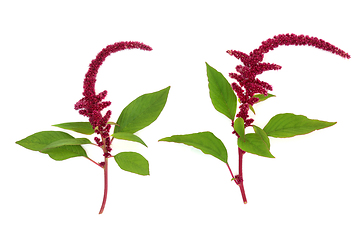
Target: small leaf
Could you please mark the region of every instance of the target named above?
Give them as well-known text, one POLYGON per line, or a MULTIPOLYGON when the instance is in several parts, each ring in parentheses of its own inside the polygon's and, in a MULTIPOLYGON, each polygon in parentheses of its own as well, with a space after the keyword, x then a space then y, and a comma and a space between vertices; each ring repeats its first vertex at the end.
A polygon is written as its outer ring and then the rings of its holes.
POLYGON ((107 122, 107 124, 120 126, 121 125, 116 124, 118 123, 112 122, 107 122))
POLYGON ((141 175, 149 175, 149 164, 147 160, 140 154, 135 152, 122 152, 115 155, 114 158, 120 168, 126 171, 134 173, 141 175))
POLYGON ((233 120, 235 116, 237 104, 237 98, 231 86, 225 77, 219 72, 206 63, 208 80, 209 84, 210 97, 213 105, 215 109, 229 118, 229 119, 233 120))
POLYGON ((137 136, 132 133, 122 132, 119 132, 112 134, 113 137, 117 139, 119 139, 131 141, 137 142, 142 144, 147 147, 147 146, 140 137, 137 136))
POLYGON ((173 136, 160 139, 159 141, 163 141, 181 143, 194 147, 200 150, 205 154, 209 154, 217 158, 226 163, 227 163, 227 157, 228 159, 227 151, 224 145, 221 140, 216 137, 213 133, 209 132, 201 132, 197 133, 182 135, 173 135, 173 136))
POLYGON ((31 135, 23 139, 16 142, 18 144, 28 149, 45 153, 55 160, 64 160, 70 158, 79 156, 83 156, 87 157, 85 150, 80 146, 64 146, 43 150, 48 145, 59 140, 66 139, 75 139, 74 137, 64 132, 58 131, 43 131, 31 135))
POLYGON ((277 95, 270 94, 268 93, 266 97, 264 94, 256 94, 252 97, 258 98, 259 100, 259 101, 255 103, 258 103, 264 101, 269 98, 271 97, 275 97, 277 95))
POLYGON ((250 110, 255 114, 256 114, 254 109, 252 105, 248 104, 250 105, 248 105, 250 110))
POLYGON ((127 106, 123 110, 120 115, 116 123, 117 124, 114 129, 114 133, 123 132, 134 133, 144 128, 149 125, 157 119, 164 107, 166 103, 170 87, 170 86, 157 92, 142 95, 133 101, 127 106))
POLYGON ((268 149, 270 149, 270 142, 268 137, 265 131, 262 129, 254 125, 253 124, 253 128, 256 134, 258 134, 265 143, 266 144, 268 149))
POLYGON ((238 134, 240 137, 241 138, 244 140, 245 131, 244 124, 244 119, 240 117, 236 119, 234 123, 234 129, 238 134))
POLYGON ((78 145, 87 144, 91 144, 91 141, 89 139, 85 138, 76 138, 72 139, 61 139, 56 141, 49 144, 43 149, 41 151, 45 150, 46 149, 54 148, 69 145, 78 145))
POLYGON ((89 123, 91 122, 67 122, 69 123, 64 123, 53 125, 51 126, 54 126, 65 129, 74 131, 80 133, 88 135, 90 135, 94 133, 94 129, 93 129, 91 124, 89 123))
POLYGON ((290 113, 285 113, 283 114, 279 114, 271 118, 270 120, 264 128, 264 130, 267 134, 269 136, 280 138, 294 137, 293 136, 306 134, 311 132, 317 130, 332 126, 337 122, 329 122, 311 119, 309 119, 305 116, 301 115, 297 115, 290 113))
POLYGON ((274 158, 274 157, 270 152, 268 146, 264 141, 259 134, 255 133, 250 133, 245 135, 245 141, 242 141, 241 138, 238 138, 238 147, 243 150, 243 151, 270 158, 274 158))

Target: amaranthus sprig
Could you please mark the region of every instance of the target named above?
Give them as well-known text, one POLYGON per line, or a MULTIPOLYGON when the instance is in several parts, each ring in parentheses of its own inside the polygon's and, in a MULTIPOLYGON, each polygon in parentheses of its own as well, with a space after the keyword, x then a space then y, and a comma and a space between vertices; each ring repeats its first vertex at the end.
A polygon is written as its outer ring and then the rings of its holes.
POLYGON ((230 73, 229 76, 237 81, 230 85, 222 74, 206 63, 210 97, 213 105, 217 111, 223 114, 231 120, 231 125, 234 129, 233 134, 237 135, 239 170, 239 174, 234 175, 227 161, 227 151, 222 141, 210 132, 201 132, 192 134, 180 135, 175 135, 160 139, 162 141, 182 143, 199 149, 203 152, 211 155, 225 162, 235 183, 239 186, 244 203, 246 204, 247 200, 244 188, 243 180, 243 157, 246 152, 269 158, 274 158, 270 151, 270 144, 269 137, 286 138, 309 133, 313 131, 334 125, 337 122, 329 122, 310 119, 304 116, 290 113, 285 113, 279 114, 271 118, 264 128, 253 125, 254 119, 249 117, 249 110, 254 111, 254 104, 275 96, 267 92, 273 90, 271 85, 263 81, 259 80, 256 76, 268 70, 278 70, 282 67, 273 63, 262 63, 264 54, 282 45, 297 45, 295 46, 305 45, 312 46, 327 51, 345 58, 350 58, 349 54, 329 43, 315 37, 291 34, 281 34, 262 42, 261 46, 248 54, 234 50, 228 50, 227 53, 239 59, 242 63, 236 66, 237 73, 230 73), (245 129, 251 126, 254 132, 245 134, 245 129), (240 102, 238 113, 236 115, 237 102, 240 102))
POLYGON ((133 101, 124 108, 116 122, 110 122, 111 112, 109 109, 103 116, 102 111, 110 105, 111 101, 103 101, 107 94, 106 90, 96 94, 95 88, 96 76, 101 65, 110 54, 127 49, 139 49, 151 52, 152 48, 140 42, 119 42, 108 46, 100 51, 96 57, 91 63, 88 71, 85 76, 83 88, 83 97, 75 105, 75 109, 82 115, 89 118, 89 122, 71 122, 53 125, 60 128, 69 130, 88 135, 97 134, 94 138, 95 144, 86 138, 75 138, 67 133, 59 131, 45 131, 36 133, 16 142, 18 144, 28 149, 47 154, 53 159, 58 161, 80 156, 84 157, 103 169, 104 171, 104 192, 103 199, 99 214, 103 213, 107 199, 108 185, 108 159, 113 157, 121 169, 141 175, 149 175, 149 163, 141 154, 134 152, 121 152, 115 155, 110 154, 112 150, 111 145, 114 139, 119 139, 137 142, 147 147, 143 140, 136 135, 134 133, 149 125, 157 119, 166 104, 168 94, 170 86, 157 92, 142 95, 133 101), (102 150, 104 158, 103 162, 97 162, 90 158, 82 146, 84 144, 91 144, 97 146, 102 150), (115 125, 112 136, 110 132, 112 125, 115 125))

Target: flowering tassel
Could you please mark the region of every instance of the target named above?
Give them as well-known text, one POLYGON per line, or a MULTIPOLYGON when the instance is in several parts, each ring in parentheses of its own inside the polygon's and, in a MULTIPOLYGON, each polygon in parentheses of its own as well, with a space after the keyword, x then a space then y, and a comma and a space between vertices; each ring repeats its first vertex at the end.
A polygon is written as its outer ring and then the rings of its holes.
MULTIPOLYGON (((256 76, 268 70, 280 70, 282 66, 270 63, 262 63, 264 54, 278 47, 283 45, 287 46, 291 45, 300 46, 304 45, 311 46, 324 50, 348 59, 351 58, 349 54, 329 43, 315 37, 311 37, 302 35, 288 34, 280 34, 261 43, 260 47, 254 50, 249 54, 234 50, 227 50, 228 54, 235 57, 244 64, 236 66, 236 71, 239 73, 230 73, 229 76, 237 81, 231 84, 232 89, 233 89, 240 101, 239 111, 236 117, 244 119, 244 128, 251 126, 254 120, 250 118, 248 112, 251 106, 259 100, 259 99, 253 96, 256 94, 268 95, 268 91, 272 91, 272 86, 265 82, 259 80, 256 76)), ((243 183, 242 169, 243 155, 245 152, 239 148, 239 175, 235 175, 235 181, 240 188, 244 203, 247 203, 243 183)), ((233 132, 239 139, 239 135, 234 130, 233 132)), ((232 126, 234 126, 234 122, 232 122, 232 126)))

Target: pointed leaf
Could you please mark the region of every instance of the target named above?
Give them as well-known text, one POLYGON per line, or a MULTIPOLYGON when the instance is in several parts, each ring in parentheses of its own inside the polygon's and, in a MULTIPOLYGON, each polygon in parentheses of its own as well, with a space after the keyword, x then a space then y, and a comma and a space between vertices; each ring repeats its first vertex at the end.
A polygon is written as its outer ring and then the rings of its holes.
POLYGON ((236 96, 231 86, 225 77, 219 72, 206 63, 209 86, 210 96, 212 103, 216 110, 228 117, 229 119, 233 120, 235 116, 237 104, 236 96))
POLYGON ((58 147, 56 148, 46 149, 40 152, 48 154, 52 159, 59 161, 75 157, 81 156, 88 157, 85 150, 84 150, 82 146, 78 145, 70 145, 66 146, 58 147))
POLYGON ((134 133, 144 128, 149 125, 157 119, 164 107, 166 103, 170 87, 170 86, 166 88, 157 92, 142 95, 133 101, 127 106, 124 108, 119 117, 116 124, 117 124, 114 129, 114 133, 121 132, 125 132, 134 133))
POLYGON ((209 132, 201 132, 197 133, 182 135, 173 135, 173 136, 160 139, 159 141, 163 141, 181 143, 194 147, 200 150, 205 154, 209 154, 217 158, 226 163, 227 163, 227 151, 224 145, 221 140, 216 137, 213 133, 209 132))
POLYGON ((253 124, 253 128, 256 134, 258 134, 267 146, 268 149, 270 149, 270 142, 268 137, 265 131, 262 129, 254 125, 253 124))
POLYGON ((28 149, 36 151, 39 151, 43 149, 49 144, 58 140, 65 139, 74 139, 74 137, 73 137, 67 133, 59 131, 41 131, 43 132, 38 132, 31 135, 23 139, 16 142, 18 144, 28 149))
POLYGON ((245 141, 241 140, 241 138, 238 138, 238 147, 243 150, 243 151, 270 158, 274 158, 275 157, 271 154, 267 145, 258 133, 250 133, 245 135, 245 141))
POLYGON ((269 98, 271 97, 275 97, 277 95, 270 94, 268 93, 266 97, 264 94, 256 94, 252 97, 258 98, 259 100, 259 101, 255 103, 258 103, 264 101, 269 98))
POLYGON ((72 139, 61 139, 56 141, 49 144, 43 149, 41 150, 42 152, 47 149, 59 147, 69 145, 78 145, 87 144, 91 144, 91 141, 89 139, 85 138, 76 138, 72 139))
POLYGON ((54 126, 65 129, 74 131, 80 133, 88 135, 90 135, 94 133, 94 129, 93 129, 91 124, 89 123, 91 122, 66 122, 68 123, 64 123, 52 125, 53 126, 54 126))
POLYGON ((141 175, 149 175, 149 164, 147 160, 140 154, 135 152, 121 152, 114 156, 115 161, 116 161, 120 168, 126 171, 134 173, 141 175))
POLYGON ((137 142, 142 144, 147 147, 147 146, 140 137, 137 136, 132 133, 122 132, 119 132, 112 134, 113 137, 117 139, 119 139, 131 141, 137 142))
POLYGON ((305 116, 301 115, 297 115, 290 113, 285 113, 283 114, 279 114, 271 118, 270 120, 264 128, 264 130, 267 134, 269 136, 280 138, 294 137, 293 136, 306 134, 316 130, 322 129, 336 124, 336 122, 329 122, 317 120, 309 119, 305 116))
POLYGON ((55 160, 64 160, 70 158, 79 156, 83 156, 87 157, 85 150, 80 146, 63 146, 55 148, 48 149, 41 151, 48 145, 59 140, 66 139, 75 139, 74 137, 64 132, 58 131, 43 131, 31 135, 23 139, 16 142, 18 144, 28 149, 45 153, 55 160))
POLYGON ((244 123, 244 119, 240 117, 241 118, 237 118, 234 123, 234 129, 238 134, 242 140, 244 140, 245 130, 244 123))
POLYGON ((107 122, 107 124, 114 125, 120 126, 116 123, 114 122, 113 122, 107 122))
POLYGON ((248 104, 250 105, 248 105, 250 110, 255 114, 256 114, 254 109, 252 105, 248 104))

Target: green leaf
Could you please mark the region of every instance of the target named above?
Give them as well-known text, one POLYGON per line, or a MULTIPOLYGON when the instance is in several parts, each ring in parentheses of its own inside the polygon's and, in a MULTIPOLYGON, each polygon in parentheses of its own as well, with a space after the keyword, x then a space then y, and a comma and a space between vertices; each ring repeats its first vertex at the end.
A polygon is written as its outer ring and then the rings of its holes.
POLYGON ((66 139, 75 139, 74 137, 64 132, 58 131, 43 131, 31 135, 23 139, 16 142, 18 144, 30 150, 37 151, 48 154, 49 156, 55 160, 64 160, 70 158, 79 156, 83 156, 88 157, 85 151, 82 147, 78 145, 74 146, 62 146, 54 148, 43 150, 48 145, 59 140, 66 139))
POLYGON ((112 134, 113 137, 117 139, 119 139, 131 141, 137 142, 142 144, 147 147, 147 146, 140 137, 137 136, 132 133, 122 132, 119 132, 112 134))
POLYGON ((248 104, 250 105, 248 105, 250 110, 255 114, 256 114, 254 109, 252 105, 248 104))
POLYGON ((244 119, 240 117, 241 118, 237 118, 234 123, 234 129, 238 134, 240 137, 241 138, 244 140, 245 130, 244 123, 244 119))
POLYGON ((270 152, 267 143, 262 139, 261 135, 260 135, 256 133, 250 133, 245 135, 245 141, 244 141, 240 138, 238 138, 238 147, 243 150, 243 151, 270 158, 274 158, 274 157, 270 152))
POLYGON ((74 131, 80 133, 88 135, 90 135, 94 133, 94 129, 93 129, 91 124, 89 123, 91 122, 66 122, 68 123, 64 123, 53 125, 51 126, 54 126, 65 129, 74 131))
POLYGON ((114 156, 115 160, 121 169, 122 169, 129 172, 135 173, 141 175, 149 175, 149 164, 147 160, 140 154, 135 152, 123 152, 119 153, 114 156))
POLYGON ((285 113, 283 114, 279 114, 271 118, 270 120, 264 128, 264 130, 267 134, 269 136, 280 138, 294 137, 293 136, 306 134, 311 132, 317 130, 332 126, 337 122, 329 122, 311 119, 309 119, 305 116, 301 115, 297 115, 290 113, 285 113))
POLYGON ((205 154, 209 154, 217 158, 226 163, 227 163, 227 157, 228 159, 227 151, 224 145, 221 140, 216 137, 213 133, 209 132, 201 132, 197 133, 182 135, 173 135, 173 136, 160 139, 159 141, 163 141, 181 143, 194 147, 200 150, 205 154))
POLYGON ((258 134, 267 146, 268 149, 270 149, 270 142, 268 137, 265 131, 262 129, 254 125, 253 124, 253 128, 256 134, 258 134))
POLYGON ((275 95, 271 94, 268 93, 266 97, 264 94, 256 94, 252 97, 258 98, 259 100, 259 101, 255 103, 258 103, 264 101, 269 98, 271 97, 275 97, 275 95))
POLYGON ((129 105, 124 108, 119 117, 116 124, 117 124, 114 129, 114 133, 123 132, 134 133, 144 128, 149 125, 157 119, 164 107, 166 103, 170 87, 170 86, 166 88, 157 92, 142 95, 130 103, 129 105))
POLYGON ((72 139, 61 139, 56 141, 49 144, 43 149, 40 151, 44 151, 46 149, 54 148, 69 145, 78 145, 87 144, 91 144, 91 141, 89 139, 85 138, 76 138, 72 139))
POLYGON ((237 104, 236 96, 231 86, 224 76, 219 72, 206 63, 209 86, 210 96, 212 103, 216 110, 228 117, 229 119, 233 120, 235 116, 237 104))
POLYGON ((113 122, 107 122, 107 124, 114 125, 120 126, 116 123, 114 122, 113 122))
POLYGON ((56 148, 46 149, 40 152, 48 154, 52 159, 59 161, 75 157, 81 156, 88 157, 85 150, 79 145, 67 145, 69 146, 64 146, 56 148))

